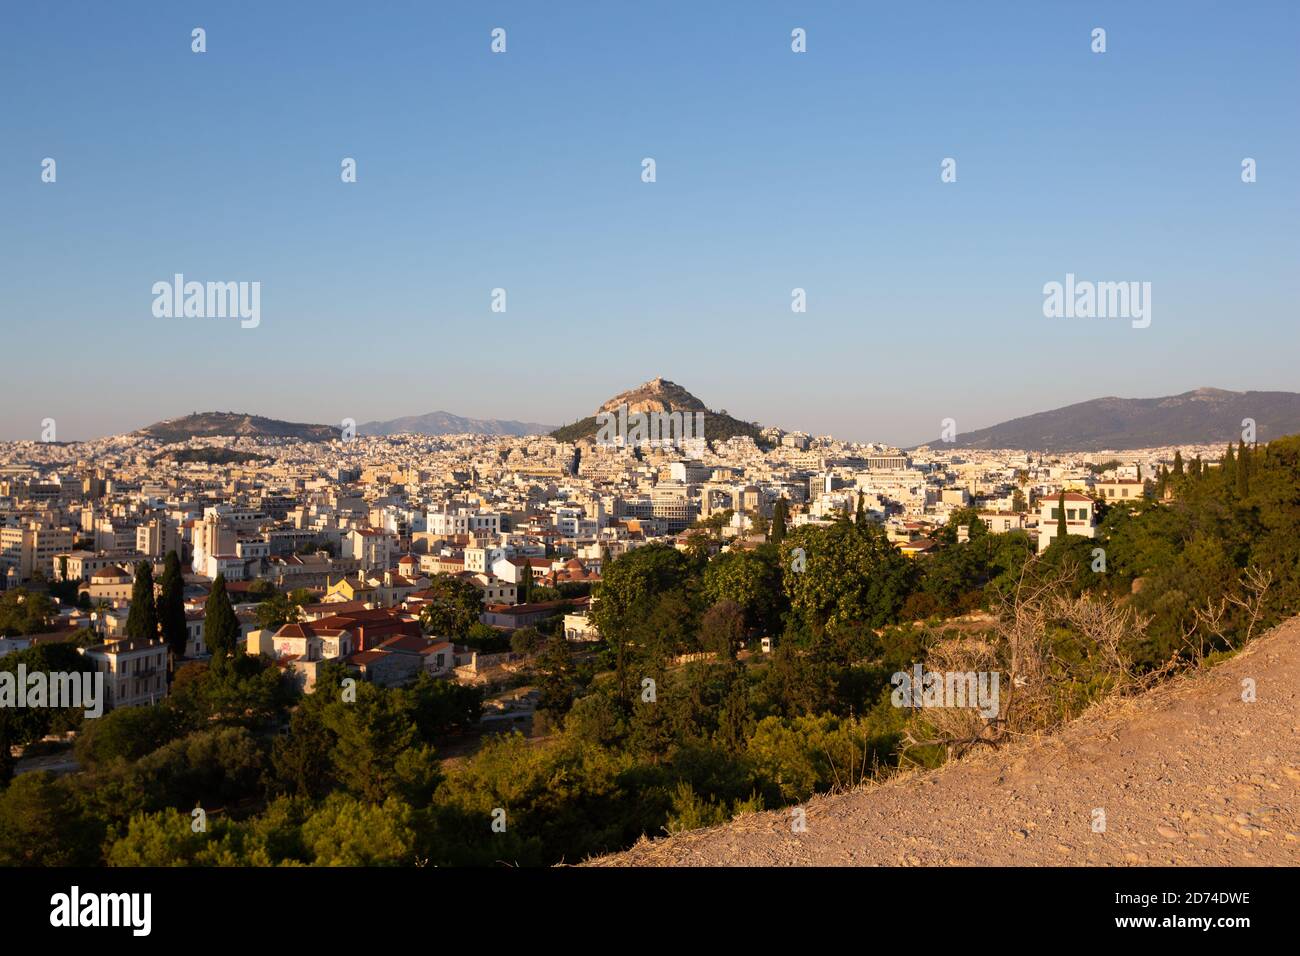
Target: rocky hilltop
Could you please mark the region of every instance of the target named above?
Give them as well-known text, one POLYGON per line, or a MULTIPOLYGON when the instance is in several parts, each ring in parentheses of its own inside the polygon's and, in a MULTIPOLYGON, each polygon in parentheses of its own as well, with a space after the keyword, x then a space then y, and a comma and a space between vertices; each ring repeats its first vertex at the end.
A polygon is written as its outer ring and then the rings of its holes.
MULTIPOLYGON (((758 441, 760 429, 757 424, 736 419, 724 411, 711 411, 706 404, 682 386, 658 376, 639 386, 616 395, 599 406, 597 412, 615 412, 626 403, 629 413, 644 412, 680 412, 687 413, 704 412, 705 436, 709 441, 721 441, 736 436, 748 436, 758 441)), ((551 433, 556 440, 572 442, 594 441, 599 427, 595 414, 575 423, 564 426, 551 433)))

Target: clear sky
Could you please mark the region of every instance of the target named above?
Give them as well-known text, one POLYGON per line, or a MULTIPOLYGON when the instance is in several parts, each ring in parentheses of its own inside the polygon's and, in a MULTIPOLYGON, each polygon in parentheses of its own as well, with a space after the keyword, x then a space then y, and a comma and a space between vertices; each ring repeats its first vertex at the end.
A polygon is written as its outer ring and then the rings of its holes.
POLYGON ((1300 390, 1300 4, 1292 2, 625 2, 67 2, 0 5, 0 439, 39 438, 42 418, 55 418, 60 440, 93 437, 200 410, 231 410, 330 424, 432 412, 562 423, 586 415, 609 396, 661 374, 738 417, 854 439, 912 443, 936 436, 946 416, 964 430, 1094 397, 1168 395, 1200 386, 1300 390), (1091 280, 1152 282, 1152 323, 1043 317, 1043 285, 1069 273, 1091 280), (261 282, 261 325, 242 330, 237 319, 155 318, 151 286, 179 272, 194 280, 261 282), (357 183, 340 182, 342 158, 357 159, 357 183), (807 289, 808 312, 791 313, 792 288, 807 289), (191 53, 192 28, 207 29, 207 53, 191 53), (492 28, 506 29, 507 53, 490 52, 492 28), (507 313, 489 310, 494 287, 507 289, 507 313), (943 158, 957 160, 957 182, 939 182, 943 158), (1257 160, 1258 182, 1241 182, 1242 158, 1257 160), (793 28, 807 29, 807 53, 791 52, 793 28), (1090 51, 1093 27, 1107 30, 1105 54, 1090 51), (43 158, 57 160, 57 183, 41 182, 43 158), (657 182, 641 182, 642 158, 656 159, 657 182))

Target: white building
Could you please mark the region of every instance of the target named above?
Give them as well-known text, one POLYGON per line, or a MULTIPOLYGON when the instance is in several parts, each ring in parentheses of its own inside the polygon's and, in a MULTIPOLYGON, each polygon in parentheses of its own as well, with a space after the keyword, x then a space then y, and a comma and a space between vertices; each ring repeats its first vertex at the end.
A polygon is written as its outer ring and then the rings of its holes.
MULTIPOLYGON (((1068 535, 1076 535, 1088 538, 1094 538, 1096 534, 1096 511, 1094 501, 1087 496, 1068 491, 1064 496, 1064 507, 1068 535)), ((1057 528, 1061 510, 1061 495, 1044 497, 1040 502, 1039 523, 1038 552, 1042 553, 1050 546, 1057 533, 1057 528)))

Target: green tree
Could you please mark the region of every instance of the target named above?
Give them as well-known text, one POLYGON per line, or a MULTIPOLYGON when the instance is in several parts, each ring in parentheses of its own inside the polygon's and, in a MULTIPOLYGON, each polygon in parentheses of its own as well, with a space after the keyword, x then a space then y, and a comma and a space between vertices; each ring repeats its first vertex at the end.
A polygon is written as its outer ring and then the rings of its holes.
POLYGON ((390 796, 397 794, 406 782, 399 762, 406 754, 427 749, 419 743, 418 732, 408 700, 404 694, 363 683, 358 685, 356 701, 333 701, 323 714, 324 725, 337 737, 332 753, 335 777, 353 794, 372 803, 381 803, 390 796))
POLYGON ((752 551, 731 551, 719 555, 706 566, 702 581, 702 593, 708 605, 731 600, 743 608, 747 629, 772 633, 779 630, 781 616, 787 607, 783 598, 779 550, 775 546, 765 545, 752 551))
POLYGON ((45 771, 36 771, 18 776, 0 796, 0 866, 43 867, 87 866, 99 863, 99 844, 103 835, 102 826, 85 814, 67 782, 45 771))
POLYGON ((786 498, 783 496, 775 502, 768 540, 775 545, 780 545, 787 533, 788 515, 788 503, 786 498))
POLYGON ((179 558, 175 550, 169 550, 165 559, 160 591, 157 601, 157 615, 163 636, 174 660, 184 656, 188 636, 184 604, 184 582, 179 558))
POLYGON ((315 799, 323 798, 335 785, 331 752, 335 739, 333 734, 323 723, 319 713, 300 707, 291 716, 288 733, 278 737, 273 744, 271 757, 273 787, 280 793, 315 799))
POLYGON ((1068 527, 1066 514, 1065 493, 1063 489, 1058 496, 1057 513, 1057 522, 1055 540, 1064 542, 1068 535, 1068 527))
POLYGON ((15 588, 0 595, 0 636, 11 636, 41 633, 49 630, 59 610, 47 594, 22 588, 15 588))
POLYGON ((397 799, 382 801, 361 800, 342 794, 333 794, 302 824, 302 838, 316 866, 391 866, 414 865, 416 858, 412 808, 397 799))
POLYGON ((261 797, 263 772, 266 762, 261 743, 245 727, 220 727, 197 732, 166 744, 139 760, 133 768, 133 775, 140 790, 146 795, 150 809, 162 809, 168 806, 192 807, 199 804, 209 807, 222 807, 234 802, 261 797))
POLYGON ((75 744, 75 756, 80 764, 91 769, 104 768, 118 760, 135 761, 175 738, 180 731, 176 716, 170 706, 130 707, 114 709, 98 719, 86 723, 75 744))
POLYGON ((715 652, 724 660, 734 659, 738 648, 743 644, 746 631, 744 608, 734 600, 722 600, 715 604, 705 612, 701 620, 701 643, 705 649, 715 652))
POLYGON ((434 575, 428 590, 429 601, 421 611, 421 624, 426 633, 437 636, 459 639, 464 638, 475 624, 479 623, 482 606, 481 592, 475 584, 447 575, 434 575))
MULTIPOLYGON (((9 705, 0 709, 0 721, 9 744, 13 746, 25 746, 39 740, 47 734, 83 729, 99 720, 84 721, 82 709, 40 706, 15 707, 10 700, 9 705)), ((16 675, 21 667, 28 673, 76 673, 94 671, 93 665, 79 653, 76 647, 67 642, 40 644, 0 657, 0 671, 16 675)))
POLYGON ((140 561, 136 568, 128 617, 125 627, 125 633, 130 639, 151 641, 158 637, 158 616, 155 602, 154 585, 151 565, 146 561, 140 561))
POLYGON ((1236 494, 1239 499, 1244 500, 1250 495, 1250 461, 1244 439, 1239 442, 1238 451, 1238 461, 1236 471, 1236 494))
POLYGON ((255 611, 260 627, 268 629, 277 629, 285 624, 300 622, 303 618, 301 605, 306 602, 297 600, 295 596, 275 593, 259 603, 255 611))
POLYGON ((560 633, 551 637, 544 646, 538 664, 540 675, 538 709, 548 711, 557 716, 567 713, 574 700, 574 670, 567 639, 560 633))
POLYGON ((510 646, 513 653, 528 654, 536 653, 541 647, 543 643, 543 637, 536 627, 528 626, 514 630, 510 639, 510 646))
POLYGON ((1012 497, 1011 509, 1014 513, 1021 514, 1025 513, 1028 509, 1026 498, 1023 491, 1019 488, 1015 488, 1012 497))
POLYGON ((477 724, 482 714, 483 688, 433 678, 422 673, 406 691, 412 710, 412 715, 421 739, 430 743, 447 734, 469 730, 477 724))
POLYGON ((228 595, 224 575, 219 573, 215 579, 205 605, 205 620, 204 635, 205 643, 215 662, 222 662, 235 652, 241 632, 241 628, 228 595))
POLYGON ((888 541, 885 530, 874 524, 858 527, 845 521, 824 527, 805 526, 790 534, 782 545, 782 566, 784 586, 792 607, 815 632, 841 624, 856 623, 877 627, 894 622, 915 581, 916 566, 888 541), (795 570, 793 551, 795 547, 802 548, 804 571, 795 570))
POLYGON ((692 560, 672 546, 653 544, 631 550, 608 564, 594 593, 595 600, 589 614, 603 638, 614 651, 616 678, 620 700, 625 706, 630 704, 629 687, 630 644, 640 634, 642 625, 665 593, 684 588, 691 576, 692 560))

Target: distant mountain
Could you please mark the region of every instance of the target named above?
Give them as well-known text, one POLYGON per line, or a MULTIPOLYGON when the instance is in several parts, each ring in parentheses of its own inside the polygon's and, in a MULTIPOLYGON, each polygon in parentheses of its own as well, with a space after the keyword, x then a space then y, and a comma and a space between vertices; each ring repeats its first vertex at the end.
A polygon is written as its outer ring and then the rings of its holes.
MULTIPOLYGON (((709 441, 718 441, 740 435, 759 439, 760 429, 756 424, 733 418, 724 410, 720 412, 710 411, 703 402, 681 386, 660 377, 617 395, 607 401, 597 409, 597 413, 605 411, 616 412, 621 405, 626 404, 629 412, 704 412, 705 436, 709 441)), ((594 441, 600 427, 594 414, 577 422, 561 427, 550 434, 558 440, 570 442, 594 441)))
POLYGON ((457 434, 476 434, 496 436, 523 436, 544 434, 552 430, 554 426, 513 420, 483 420, 458 416, 444 411, 435 411, 427 414, 403 417, 387 421, 372 421, 357 426, 357 434, 364 436, 380 436, 402 434, 438 435, 457 434))
POLYGON ((141 429, 136 433, 168 442, 185 441, 194 438, 221 437, 267 437, 288 438, 310 441, 327 441, 341 436, 341 429, 333 426, 286 422, 243 413, 221 412, 193 413, 186 417, 159 422, 141 429))
POLYGON ((1243 419, 1254 419, 1258 440, 1265 441, 1300 431, 1300 394, 1289 392, 1235 392, 1202 387, 1179 395, 1147 399, 1101 398, 1023 417, 986 428, 958 434, 954 443, 931 441, 931 446, 985 449, 1006 448, 1055 452, 1117 450, 1185 444, 1206 444, 1240 439, 1243 419))

